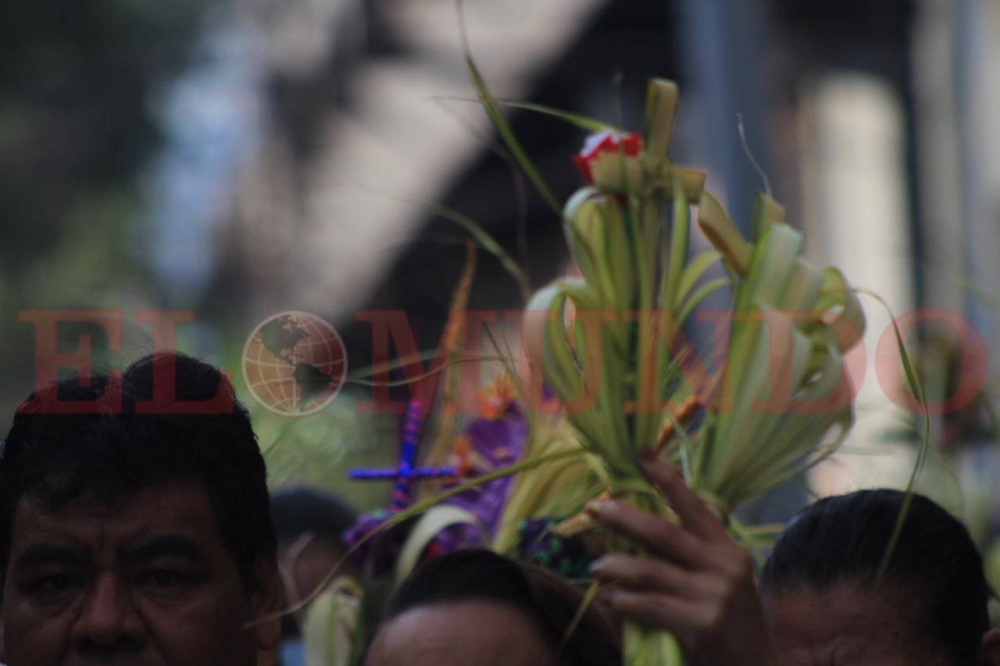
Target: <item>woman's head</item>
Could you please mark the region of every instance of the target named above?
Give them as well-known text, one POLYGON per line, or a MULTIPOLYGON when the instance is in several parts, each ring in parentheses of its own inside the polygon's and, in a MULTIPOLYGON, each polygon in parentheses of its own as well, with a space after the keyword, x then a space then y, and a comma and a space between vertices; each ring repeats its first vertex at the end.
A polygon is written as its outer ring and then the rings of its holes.
POLYGON ((914 495, 887 570, 881 578, 877 575, 906 496, 898 490, 869 490, 820 500, 801 512, 780 537, 761 574, 761 589, 771 631, 779 652, 790 663, 902 664, 906 663, 939 664, 945 666, 987 663, 999 646, 989 627, 987 605, 992 592, 984 576, 982 558, 964 526, 941 507, 921 495, 914 495))
POLYGON ((401 586, 390 604, 386 619, 370 647, 366 665, 377 666, 405 663, 415 666, 461 664, 532 666, 571 664, 584 666, 617 665, 621 659, 612 625, 594 611, 587 612, 565 645, 564 638, 582 601, 582 596, 572 585, 543 570, 525 566, 491 552, 470 550, 452 553, 425 563, 401 586))

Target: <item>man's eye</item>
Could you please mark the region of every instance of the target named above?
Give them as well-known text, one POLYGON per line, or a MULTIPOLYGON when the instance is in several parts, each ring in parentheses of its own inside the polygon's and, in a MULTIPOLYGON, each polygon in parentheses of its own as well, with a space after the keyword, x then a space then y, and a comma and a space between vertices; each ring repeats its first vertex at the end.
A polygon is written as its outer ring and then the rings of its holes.
POLYGON ((32 591, 40 594, 49 595, 58 595, 66 592, 74 588, 80 584, 79 577, 71 574, 62 573, 64 574, 52 574, 43 576, 35 580, 31 586, 32 591))
POLYGON ((174 588, 189 584, 191 582, 191 578, 177 571, 167 570, 154 570, 143 573, 140 579, 142 584, 150 587, 159 588, 174 588))

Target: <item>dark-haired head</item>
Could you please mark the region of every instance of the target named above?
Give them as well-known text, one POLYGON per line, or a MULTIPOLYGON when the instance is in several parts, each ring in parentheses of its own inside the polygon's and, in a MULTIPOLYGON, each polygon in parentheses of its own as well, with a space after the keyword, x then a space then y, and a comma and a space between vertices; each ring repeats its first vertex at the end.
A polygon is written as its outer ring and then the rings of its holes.
MULTIPOLYGON (((291 606, 305 600, 325 582, 336 567, 336 575, 355 575, 356 567, 343 559, 347 551, 342 538, 344 533, 353 526, 357 518, 357 512, 341 498, 320 489, 307 487, 292 487, 276 491, 271 496, 271 514, 278 540, 278 560, 283 584, 284 606, 291 606)), ((283 632, 286 636, 297 636, 300 632, 298 613, 288 613, 283 618, 283 632)))
POLYGON ((316 488, 298 486, 276 490, 271 497, 271 514, 278 540, 280 545, 290 545, 306 534, 313 540, 327 541, 340 550, 343 546, 342 535, 353 526, 357 518, 357 512, 346 502, 333 494, 316 488))
POLYGON ((963 665, 993 662, 996 639, 990 630, 987 606, 992 593, 984 575, 982 558, 964 525, 927 497, 914 495, 888 567, 880 578, 879 571, 905 499, 903 492, 884 489, 863 491, 819 500, 798 514, 778 540, 761 574, 761 589, 775 641, 786 653, 831 650, 838 652, 837 663, 909 663, 963 665))
POLYGON ((584 597, 572 584, 544 570, 524 565, 488 551, 459 551, 434 559, 418 568, 401 586, 390 603, 386 618, 373 643, 366 663, 372 666, 395 663, 406 653, 409 664, 520 664, 561 664, 580 666, 617 666, 622 660, 613 625, 594 608, 587 611, 569 638, 567 633, 584 597))
POLYGON ((220 537, 236 562, 243 585, 253 588, 255 563, 262 557, 273 557, 276 542, 269 509, 265 466, 246 410, 237 402, 230 381, 216 368, 181 354, 163 353, 140 359, 120 375, 74 376, 33 393, 17 412, 5 444, 0 467, 0 566, 5 575, 9 562, 13 520, 19 501, 30 498, 52 512, 71 503, 117 504, 146 487, 175 481, 200 482, 207 492, 220 537))

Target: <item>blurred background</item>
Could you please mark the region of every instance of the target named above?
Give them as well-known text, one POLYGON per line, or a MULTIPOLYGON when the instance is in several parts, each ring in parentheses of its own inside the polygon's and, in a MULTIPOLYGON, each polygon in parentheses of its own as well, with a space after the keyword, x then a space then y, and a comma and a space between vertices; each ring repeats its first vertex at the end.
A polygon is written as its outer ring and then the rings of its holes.
MULTIPOLYGON (((442 204, 473 219, 523 265, 536 287, 568 269, 560 224, 511 165, 474 98, 462 57, 456 6, 452 0, 42 0, 0 5, 0 330, 0 428, 6 432, 14 409, 34 385, 35 329, 25 311, 79 309, 121 312, 125 332, 122 352, 113 350, 99 325, 77 324, 60 327, 65 352, 89 334, 98 360, 113 365, 151 350, 151 328, 134 315, 147 309, 192 311, 194 320, 178 327, 180 348, 223 366, 243 391, 241 357, 247 337, 267 316, 286 310, 311 311, 337 327, 353 371, 372 363, 372 309, 405 312, 417 349, 432 350, 440 337, 465 255, 463 229, 428 212, 428 204, 442 204)), ((966 397, 932 419, 933 452, 920 486, 968 519, 983 544, 1000 531, 996 408, 1000 285, 1000 2, 991 0, 465 0, 468 42, 494 95, 549 105, 638 129, 648 76, 678 80, 682 95, 673 158, 709 171, 709 186, 746 231, 754 192, 766 186, 752 158, 807 239, 810 259, 841 266, 855 284, 880 293, 898 314, 939 307, 957 315, 952 327, 933 321, 912 327, 907 334, 932 403, 960 391, 966 397)), ((275 415, 248 398, 276 485, 304 481, 336 488, 364 509, 385 503, 388 487, 344 483, 344 468, 393 459, 399 416, 355 409, 372 394, 364 385, 348 385, 330 408, 302 419, 275 415)), ((904 482, 912 465, 917 418, 894 405, 876 374, 879 340, 892 335, 887 314, 867 299, 870 327, 865 342, 867 373, 859 389, 859 423, 843 453, 810 478, 811 493, 904 482)), ((582 183, 570 160, 585 138, 580 130, 544 115, 511 113, 513 127, 556 195, 563 199, 582 183)), ((517 285, 494 258, 481 252, 468 307, 495 310, 521 307, 517 285)), ((805 500, 797 489, 785 495, 788 505, 805 500)))

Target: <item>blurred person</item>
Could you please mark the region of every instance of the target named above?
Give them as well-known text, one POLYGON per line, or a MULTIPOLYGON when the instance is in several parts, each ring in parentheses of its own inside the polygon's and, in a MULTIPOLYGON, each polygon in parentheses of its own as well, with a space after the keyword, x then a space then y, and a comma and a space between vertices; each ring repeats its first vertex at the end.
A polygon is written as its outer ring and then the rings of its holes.
POLYGON ((276 540, 270 517, 265 466, 246 410, 237 402, 231 384, 216 368, 177 353, 148 356, 129 367, 120 377, 97 375, 70 378, 35 392, 18 408, 0 460, 0 566, 3 572, 0 659, 11 666, 46 666, 89 663, 173 666, 251 666, 272 661, 281 628, 273 618, 278 606, 276 540), (161 400, 171 388, 175 402, 161 400), (53 412, 54 400, 63 408, 53 412))
POLYGON ((987 605, 994 594, 985 578, 982 558, 964 525, 936 503, 921 495, 913 495, 904 527, 881 586, 875 578, 904 501, 904 493, 887 489, 863 491, 820 500, 801 513, 782 535, 761 574, 762 597, 778 655, 795 664, 817 651, 809 646, 832 646, 834 636, 839 638, 837 649, 849 663, 969 664, 1000 665, 1000 631, 991 628, 987 605), (816 621, 817 610, 824 614, 826 625, 816 621))
POLYGON ((712 666, 771 664, 795 666, 810 664, 966 666, 1000 664, 1000 632, 990 628, 987 607, 992 592, 984 576, 982 559, 966 528, 956 519, 928 498, 915 494, 890 563, 881 580, 877 574, 906 495, 894 490, 864 491, 823 499, 802 510, 779 538, 763 569, 758 596, 751 557, 731 540, 719 520, 666 462, 644 461, 645 475, 664 493, 680 518, 680 525, 618 502, 604 502, 592 511, 596 522, 646 546, 653 558, 610 555, 595 563, 593 575, 605 585, 604 600, 618 615, 674 634, 691 664, 712 666))
POLYGON ((295 487, 275 491, 271 498, 271 514, 278 541, 278 563, 282 586, 282 608, 296 608, 282 616, 281 666, 297 666, 305 661, 301 637, 303 610, 299 605, 312 596, 325 581, 338 574, 355 576, 358 572, 352 563, 345 560, 346 548, 341 536, 357 521, 357 512, 344 501, 332 494, 315 488, 295 487))
POLYGON ((571 634, 567 633, 584 597, 574 585, 543 569, 518 563, 488 550, 459 550, 424 563, 403 583, 390 603, 388 613, 368 650, 365 666, 469 666, 620 666, 621 654, 613 624, 594 607, 589 608, 571 634))

